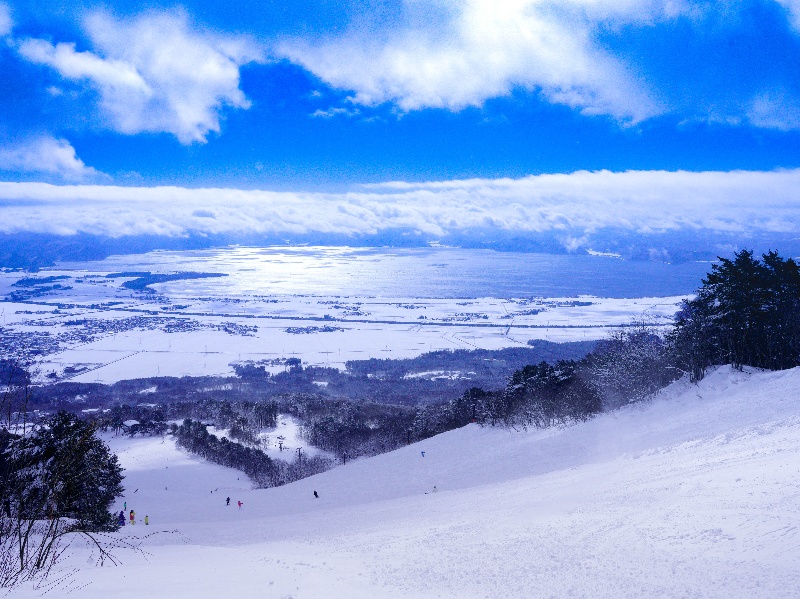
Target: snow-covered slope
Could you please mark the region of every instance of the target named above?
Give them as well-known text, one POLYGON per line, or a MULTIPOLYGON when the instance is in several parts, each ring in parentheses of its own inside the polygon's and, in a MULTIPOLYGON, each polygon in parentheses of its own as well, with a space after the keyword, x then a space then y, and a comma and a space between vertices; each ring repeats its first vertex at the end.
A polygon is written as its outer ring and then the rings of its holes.
MULTIPOLYGON (((273 597, 277 598, 510 597, 675 597, 800 598, 800 371, 738 373, 724 367, 695 386, 680 381, 648 403, 631 406, 580 425, 544 431, 513 431, 469 426, 373 459, 361 460, 282 488, 253 491, 242 474, 192 458, 161 439, 110 440, 127 470, 125 501, 151 524, 124 527, 121 536, 140 536, 146 532, 176 530, 146 540, 147 558, 120 549, 121 567, 92 568, 76 555, 70 563, 82 567, 72 580, 77 597, 273 597)), ((36 596, 31 588, 20 588, 14 595, 36 596)))

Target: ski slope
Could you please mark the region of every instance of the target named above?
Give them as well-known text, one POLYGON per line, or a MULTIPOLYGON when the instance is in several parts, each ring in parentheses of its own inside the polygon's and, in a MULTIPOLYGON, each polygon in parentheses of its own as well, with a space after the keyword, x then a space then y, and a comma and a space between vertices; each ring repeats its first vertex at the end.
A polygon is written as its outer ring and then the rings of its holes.
MULTIPOLYGON (((327 598, 515 598, 576 597, 797 598, 800 590, 800 369, 775 373, 720 368, 696 386, 679 381, 647 403, 630 406, 580 425, 550 430, 517 431, 470 426, 373 458, 360 460, 285 487, 254 491, 241 473, 204 462, 177 449, 171 439, 109 439, 126 469, 125 498, 141 522, 118 533, 128 538, 155 531, 180 531, 155 535, 144 542, 145 556, 119 549, 120 567, 93 567, 86 551, 75 551, 63 566, 80 568, 56 593, 62 596, 97 598, 185 597, 306 599, 327 598), (146 513, 151 526, 141 525, 146 513)), ((11 595, 32 598, 41 593, 26 585, 11 595)))

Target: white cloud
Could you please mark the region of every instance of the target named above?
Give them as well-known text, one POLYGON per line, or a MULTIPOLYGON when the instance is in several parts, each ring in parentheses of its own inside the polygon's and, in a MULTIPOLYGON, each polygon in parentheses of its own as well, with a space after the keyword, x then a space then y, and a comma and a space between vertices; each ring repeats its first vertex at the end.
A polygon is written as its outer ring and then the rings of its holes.
POLYGON ((429 107, 459 110, 469 106, 480 106, 489 98, 508 95, 517 87, 539 92, 549 101, 575 107, 589 114, 608 114, 622 121, 637 122, 666 110, 649 92, 644 82, 596 43, 595 35, 599 29, 636 25, 643 26, 693 12, 684 2, 648 0, 488 0, 422 2, 410 0, 405 3, 407 25, 377 34, 369 27, 318 43, 297 40, 280 43, 276 52, 305 67, 332 86, 355 92, 352 101, 370 106, 392 101, 405 111, 429 107), (437 13, 426 19, 426 11, 437 13))
POLYGON ((747 113, 747 117, 750 123, 758 127, 787 131, 800 129, 800 102, 784 91, 780 90, 761 94, 754 99, 747 113))
POLYGON ((121 90, 127 93, 138 93, 151 94, 149 87, 133 66, 123 61, 103 59, 90 52, 77 52, 73 43, 61 43, 54 45, 44 40, 30 39, 22 42, 19 49, 20 53, 29 61, 48 65, 58 70, 61 75, 69 79, 77 80, 86 78, 112 90, 121 90))
POLYGON ((5 2, 0 2, 0 36, 4 36, 10 34, 12 30, 13 26, 13 20, 11 16, 11 12, 9 7, 5 2))
POLYGON ((789 19, 792 24, 796 29, 800 30, 800 0, 776 0, 780 5, 784 6, 787 11, 789 19))
POLYGON ((19 173, 32 173, 50 175, 66 181, 83 181, 107 177, 93 168, 86 166, 84 162, 77 157, 75 150, 67 140, 54 138, 49 136, 41 136, 7 147, 0 147, 0 170, 11 171, 19 173))
POLYGON ((219 132, 221 113, 224 107, 246 109, 251 105, 240 88, 240 65, 263 59, 261 49, 248 38, 220 35, 193 28, 182 12, 159 13, 150 12, 128 20, 117 20, 105 13, 95 11, 85 21, 85 28, 93 46, 93 51, 77 51, 74 44, 31 39, 20 43, 19 52, 27 60, 52 67, 67 79, 75 81, 89 80, 99 93, 100 106, 110 128, 126 134, 145 132, 167 132, 176 136, 181 143, 205 142, 209 132, 219 132))
POLYGON ((326 110, 318 109, 310 115, 313 117, 318 118, 324 118, 326 119, 338 116, 354 117, 359 115, 360 111, 356 109, 354 110, 337 107, 332 107, 326 110))
POLYGON ((402 182, 367 186, 345 193, 312 193, 166 187, 122 187, 93 185, 57 186, 39 183, 0 183, 0 232, 30 231, 68 233, 82 232, 114 236, 147 234, 177 236, 193 233, 213 234, 305 234, 366 236, 394 230, 411 230, 433 239, 476 231, 528 235, 546 233, 564 240, 573 250, 589 242, 586 237, 604 231, 626 231, 644 235, 661 232, 717 231, 744 236, 756 233, 800 234, 800 169, 768 172, 695 172, 637 171, 614 173, 606 171, 534 176, 518 179, 448 181, 418 184, 402 182))

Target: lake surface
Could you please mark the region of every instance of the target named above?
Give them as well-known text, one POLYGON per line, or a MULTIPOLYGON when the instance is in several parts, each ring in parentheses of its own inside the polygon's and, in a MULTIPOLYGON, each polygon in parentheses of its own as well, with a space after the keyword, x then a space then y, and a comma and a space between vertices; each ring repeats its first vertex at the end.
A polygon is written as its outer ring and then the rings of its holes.
POLYGON ((499 298, 540 297, 571 297, 581 295, 618 298, 669 296, 693 293, 712 265, 698 262, 676 264, 630 261, 604 256, 534 254, 440 247, 411 249, 330 247, 230 247, 220 249, 189 251, 157 251, 135 255, 113 256, 101 261, 61 263, 55 268, 105 272, 118 271, 149 271, 155 273, 186 271, 225 273, 227 277, 177 281, 157 286, 172 296, 217 297, 263 296, 279 294, 387 297, 454 298, 495 297, 499 298))

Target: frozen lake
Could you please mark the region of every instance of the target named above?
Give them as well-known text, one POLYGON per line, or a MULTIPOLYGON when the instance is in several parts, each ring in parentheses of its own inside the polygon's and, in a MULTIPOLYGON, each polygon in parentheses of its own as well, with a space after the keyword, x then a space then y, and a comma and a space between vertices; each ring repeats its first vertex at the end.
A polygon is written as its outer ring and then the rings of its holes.
POLYGON ((229 277, 190 280, 166 284, 159 288, 171 294, 185 294, 191 297, 290 294, 430 298, 471 298, 570 297, 584 295, 613 298, 625 298, 684 295, 694 291, 710 267, 708 263, 690 262, 679 264, 629 261, 609 256, 536 254, 439 247, 410 249, 329 247, 233 247, 220 249, 191 251, 158 251, 137 255, 113 256, 101 261, 61 264, 59 268, 107 272, 118 271, 139 271, 162 272, 191 271, 225 273, 229 277))

